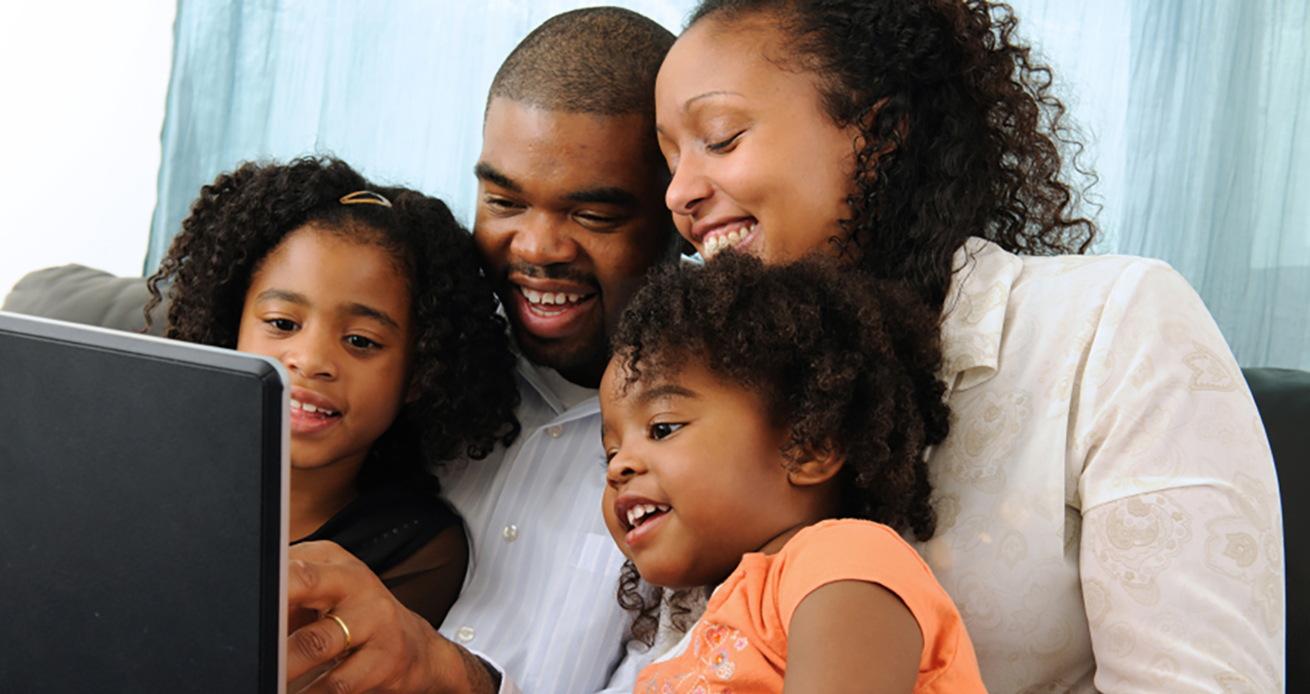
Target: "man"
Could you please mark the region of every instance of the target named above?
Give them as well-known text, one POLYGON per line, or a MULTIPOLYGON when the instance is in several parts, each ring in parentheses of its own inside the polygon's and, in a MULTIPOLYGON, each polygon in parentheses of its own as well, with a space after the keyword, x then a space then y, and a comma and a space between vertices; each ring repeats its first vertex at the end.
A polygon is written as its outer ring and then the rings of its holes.
POLYGON ((292 679, 344 655, 309 691, 591 692, 609 685, 628 689, 644 659, 638 651, 625 658, 623 645, 628 619, 615 600, 622 557, 610 540, 599 511, 605 471, 595 390, 608 359, 608 335, 650 266, 676 259, 678 239, 662 201, 668 178, 654 136, 653 82, 674 36, 657 24, 625 9, 591 8, 553 17, 523 40, 502 66, 492 85, 484 122, 484 145, 477 167, 479 197, 474 232, 488 275, 495 283, 519 346, 522 437, 486 460, 453 465, 441 475, 446 494, 465 518, 474 550, 465 590, 438 632, 398 604, 370 571, 333 544, 293 547, 289 581, 292 605, 333 617, 310 622, 288 637, 288 676, 292 679))

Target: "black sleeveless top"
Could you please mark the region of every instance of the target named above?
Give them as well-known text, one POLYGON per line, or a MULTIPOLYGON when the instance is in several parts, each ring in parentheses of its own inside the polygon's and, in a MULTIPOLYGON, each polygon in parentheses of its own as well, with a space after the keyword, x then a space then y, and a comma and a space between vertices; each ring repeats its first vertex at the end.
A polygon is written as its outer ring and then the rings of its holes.
POLYGON ((310 535, 293 543, 323 540, 336 542, 370 567, 376 574, 380 574, 405 560, 446 529, 462 522, 457 513, 445 502, 431 495, 408 488, 394 485, 384 485, 367 490, 310 535))

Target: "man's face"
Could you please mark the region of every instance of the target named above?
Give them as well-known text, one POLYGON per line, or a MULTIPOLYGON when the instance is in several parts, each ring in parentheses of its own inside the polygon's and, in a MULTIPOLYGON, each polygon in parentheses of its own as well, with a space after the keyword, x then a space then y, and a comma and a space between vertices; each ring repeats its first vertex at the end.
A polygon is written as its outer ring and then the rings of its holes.
POLYGON ((646 271, 662 257, 673 232, 663 197, 667 176, 659 159, 646 151, 649 124, 638 113, 611 117, 537 109, 497 97, 487 107, 482 154, 475 170, 480 186, 473 236, 482 254, 486 271, 504 304, 522 352, 535 363, 555 368, 570 381, 596 388, 608 359, 608 339, 624 307, 643 282, 646 271))

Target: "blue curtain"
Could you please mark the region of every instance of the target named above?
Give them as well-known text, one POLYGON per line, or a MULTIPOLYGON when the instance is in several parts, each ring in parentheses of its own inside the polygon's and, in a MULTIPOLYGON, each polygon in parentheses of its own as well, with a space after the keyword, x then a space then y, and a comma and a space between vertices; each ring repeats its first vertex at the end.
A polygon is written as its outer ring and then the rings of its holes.
MULTIPOLYGON (((1309 0, 1012 0, 1021 31, 1056 68, 1062 96, 1089 146, 1083 158, 1100 176, 1092 201, 1104 234, 1097 251, 1144 255, 1168 260, 1199 290, 1243 365, 1310 369, 1310 97, 1309 0)), ((162 161, 146 271, 153 271, 202 184, 241 162, 330 152, 347 160, 374 181, 412 186, 445 199, 465 223, 471 221, 475 182, 470 171, 481 145, 481 120, 487 86, 504 56, 533 27, 558 12, 593 3, 576 0, 496 0, 475 4, 403 0, 179 0, 173 64, 162 143, 162 161)), ((694 0, 610 1, 647 14, 677 33, 694 0)))

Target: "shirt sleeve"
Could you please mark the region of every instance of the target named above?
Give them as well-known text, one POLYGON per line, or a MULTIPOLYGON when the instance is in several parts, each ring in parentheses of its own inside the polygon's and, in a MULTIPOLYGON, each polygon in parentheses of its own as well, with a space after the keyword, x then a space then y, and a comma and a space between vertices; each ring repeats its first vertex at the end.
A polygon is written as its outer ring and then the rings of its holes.
POLYGON ((1077 385, 1068 460, 1082 470, 1071 470, 1082 514, 1079 573, 1097 667, 1094 684, 1100 692, 1183 691, 1204 692, 1281 691, 1284 673, 1284 618, 1281 514, 1275 470, 1259 415, 1234 358, 1199 297, 1175 271, 1160 263, 1140 263, 1118 280, 1103 311, 1077 385))

